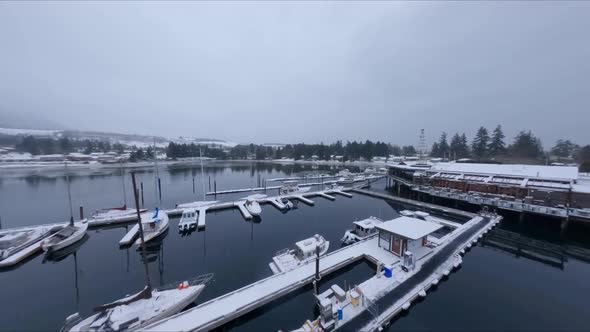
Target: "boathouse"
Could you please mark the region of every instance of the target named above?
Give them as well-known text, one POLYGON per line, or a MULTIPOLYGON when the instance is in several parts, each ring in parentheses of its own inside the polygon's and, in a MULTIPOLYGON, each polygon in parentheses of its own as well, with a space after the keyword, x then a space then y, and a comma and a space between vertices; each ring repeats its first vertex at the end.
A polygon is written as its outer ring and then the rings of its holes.
POLYGON ((378 246, 400 257, 407 251, 413 252, 416 258, 422 257, 424 253, 431 250, 427 245, 427 236, 435 232, 444 226, 433 222, 405 216, 402 216, 395 219, 389 220, 375 226, 379 231, 378 246))

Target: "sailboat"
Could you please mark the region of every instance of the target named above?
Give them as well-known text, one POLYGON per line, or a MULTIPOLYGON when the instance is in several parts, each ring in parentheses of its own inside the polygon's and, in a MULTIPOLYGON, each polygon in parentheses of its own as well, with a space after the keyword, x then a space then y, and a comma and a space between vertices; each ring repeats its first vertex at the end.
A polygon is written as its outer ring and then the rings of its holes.
MULTIPOLYGON (((169 226, 169 218, 167 214, 156 207, 153 214, 149 213, 142 214, 140 218, 139 229, 140 237, 136 242, 137 245, 141 245, 141 242, 147 242, 158 237, 166 232, 169 226)), ((161 186, 157 163, 157 153, 155 147, 155 141, 154 143, 154 147, 155 189, 156 199, 161 205, 161 186)))
MULTIPOLYGON (((121 162, 120 168, 122 189, 123 199, 123 205, 118 207, 106 208, 95 211, 91 216, 92 222, 96 224, 108 223, 116 219, 120 221, 121 219, 132 221, 135 217, 135 209, 129 208, 127 207, 126 190, 125 181, 124 177, 125 173, 121 162)), ((148 209, 141 209, 140 212, 146 212, 148 209)))
MULTIPOLYGON (((203 290, 206 284, 213 278, 213 274, 208 274, 180 282, 170 284, 160 287, 152 288, 148 270, 147 259, 142 259, 145 271, 146 285, 144 289, 135 294, 127 296, 119 300, 95 308, 96 313, 84 319, 77 313, 68 316, 61 331, 137 331, 150 324, 175 314, 179 312, 194 302, 203 290)), ((139 219, 141 220, 134 173, 132 177, 135 197, 136 211, 139 219)), ((147 258, 146 244, 143 239, 144 233, 140 232, 142 256, 147 258)), ((139 222, 140 231, 143 222, 139 222)))
POLYGON ((70 220, 69 224, 57 232, 41 242, 41 246, 44 251, 47 252, 63 249, 76 243, 82 239, 86 233, 88 226, 87 220, 83 220, 74 224, 73 212, 71 198, 71 194, 69 176, 67 172, 67 163, 65 163, 66 179, 68 197, 70 212, 70 220))
POLYGON ((168 215, 164 212, 156 208, 153 215, 150 213, 145 213, 141 215, 141 220, 143 236, 139 238, 136 242, 137 245, 141 245, 142 239, 144 242, 148 242, 156 238, 164 233, 168 229, 169 225, 169 219, 168 215))

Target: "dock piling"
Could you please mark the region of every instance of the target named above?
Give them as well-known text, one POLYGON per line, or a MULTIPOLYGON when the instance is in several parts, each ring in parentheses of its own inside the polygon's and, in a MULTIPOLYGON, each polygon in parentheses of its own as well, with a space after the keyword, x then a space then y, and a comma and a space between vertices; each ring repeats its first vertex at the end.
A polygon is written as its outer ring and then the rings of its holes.
POLYGON ((141 191, 141 206, 143 207, 145 206, 144 201, 144 192, 143 188, 144 190, 143 182, 140 183, 141 191))
POLYGON ((80 206, 79 208, 80 220, 83 220, 84 218, 84 211, 83 206, 80 206))

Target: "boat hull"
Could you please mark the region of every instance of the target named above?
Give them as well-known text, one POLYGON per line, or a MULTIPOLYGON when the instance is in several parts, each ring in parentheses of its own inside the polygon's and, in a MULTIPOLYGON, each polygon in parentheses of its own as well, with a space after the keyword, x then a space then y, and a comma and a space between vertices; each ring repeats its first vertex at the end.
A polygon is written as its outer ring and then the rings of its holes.
POLYGON ((41 245, 42 249, 46 252, 53 251, 57 251, 68 247, 76 243, 82 239, 86 233, 89 224, 85 221, 78 224, 78 229, 68 237, 58 242, 54 242, 53 239, 59 232, 50 237, 42 242, 41 245))

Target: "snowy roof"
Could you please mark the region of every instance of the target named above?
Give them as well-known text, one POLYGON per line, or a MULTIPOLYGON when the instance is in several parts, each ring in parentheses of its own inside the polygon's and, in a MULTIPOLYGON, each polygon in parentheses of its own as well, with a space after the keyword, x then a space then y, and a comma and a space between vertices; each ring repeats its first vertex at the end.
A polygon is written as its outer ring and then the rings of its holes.
POLYGON ((358 221, 352 223, 366 229, 371 229, 373 228, 378 224, 382 223, 382 221, 374 217, 369 217, 369 218, 358 221))
POLYGON ((533 178, 533 177, 564 180, 570 181, 578 178, 578 171, 577 167, 567 166, 553 166, 533 165, 511 164, 486 164, 464 163, 440 163, 432 166, 431 171, 455 172, 460 173, 473 173, 493 175, 499 175, 525 177, 533 178))
POLYGON ((435 223, 405 216, 402 216, 395 219, 390 220, 376 226, 380 230, 396 234, 406 238, 414 240, 419 239, 430 234, 443 227, 442 225, 435 223))

